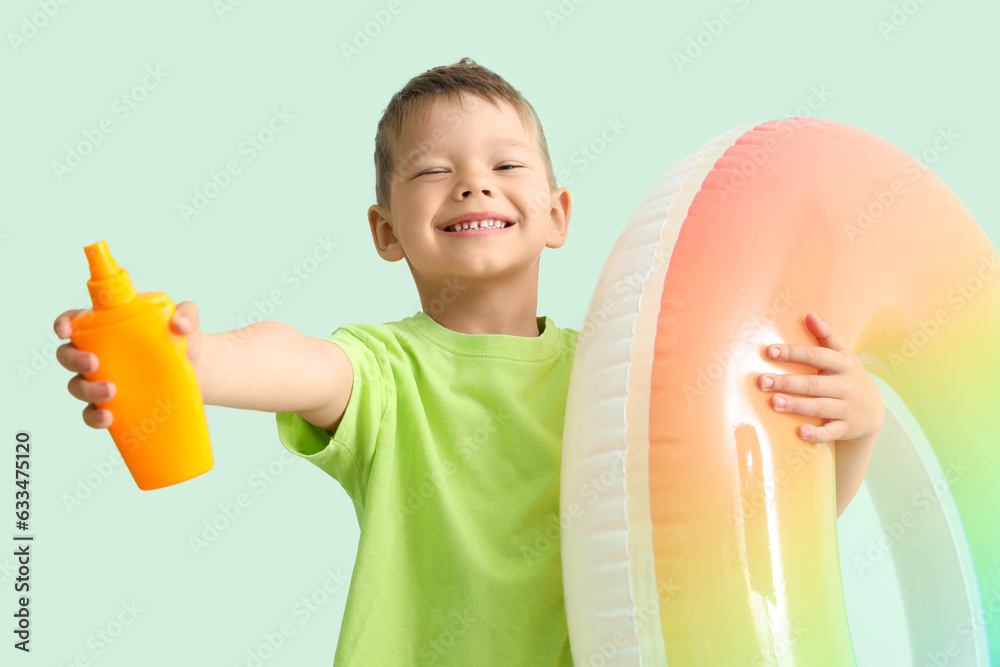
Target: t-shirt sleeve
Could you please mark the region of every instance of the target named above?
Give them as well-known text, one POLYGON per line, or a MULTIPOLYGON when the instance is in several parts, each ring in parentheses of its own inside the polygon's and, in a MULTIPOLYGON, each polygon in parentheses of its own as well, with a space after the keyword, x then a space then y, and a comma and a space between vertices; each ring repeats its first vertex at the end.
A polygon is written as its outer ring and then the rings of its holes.
POLYGON ((351 361, 353 372, 353 387, 342 419, 335 431, 317 427, 293 412, 276 413, 278 433, 281 443, 292 453, 308 460, 339 481, 354 503, 360 519, 364 504, 368 479, 386 409, 386 383, 389 376, 384 345, 370 336, 359 336, 342 327, 326 338, 340 346, 351 361))

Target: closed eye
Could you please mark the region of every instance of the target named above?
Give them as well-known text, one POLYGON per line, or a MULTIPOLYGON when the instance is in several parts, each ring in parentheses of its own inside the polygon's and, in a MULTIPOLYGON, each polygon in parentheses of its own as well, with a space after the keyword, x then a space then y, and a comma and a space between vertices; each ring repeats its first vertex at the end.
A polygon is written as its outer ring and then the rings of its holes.
MULTIPOLYGON (((433 174, 447 173, 443 170, 430 170, 422 172, 417 176, 433 174)), ((523 165, 510 164, 498 166, 497 168, 498 170, 506 168, 519 168, 523 165)))

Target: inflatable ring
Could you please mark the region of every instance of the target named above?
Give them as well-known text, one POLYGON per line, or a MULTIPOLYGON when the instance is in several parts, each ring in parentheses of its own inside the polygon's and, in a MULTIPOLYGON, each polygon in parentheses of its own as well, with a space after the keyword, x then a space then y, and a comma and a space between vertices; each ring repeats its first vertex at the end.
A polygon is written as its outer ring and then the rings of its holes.
POLYGON ((685 157, 654 186, 632 214, 604 266, 581 329, 567 400, 561 476, 560 518, 565 601, 574 663, 580 666, 855 665, 841 576, 836 525, 834 445, 806 443, 797 436, 797 426, 822 420, 775 412, 756 380, 761 372, 805 374, 811 368, 769 361, 762 351, 772 343, 817 345, 802 320, 812 311, 831 323, 879 383, 886 404, 885 421, 864 481, 882 525, 903 525, 907 534, 889 549, 895 567, 915 664, 1000 665, 1000 445, 1000 255, 959 199, 918 160, 886 140, 851 126, 820 119, 791 118, 730 130, 685 157))

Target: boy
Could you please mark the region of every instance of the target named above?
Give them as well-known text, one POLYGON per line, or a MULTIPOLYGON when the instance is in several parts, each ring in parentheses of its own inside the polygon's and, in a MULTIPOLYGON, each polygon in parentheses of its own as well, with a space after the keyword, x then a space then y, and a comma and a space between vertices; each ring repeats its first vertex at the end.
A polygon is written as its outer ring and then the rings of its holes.
MULTIPOLYGON (((558 248, 565 242, 571 210, 570 193, 556 185, 544 135, 532 107, 500 77, 465 57, 455 65, 433 69, 411 80, 388 104, 376 135, 377 203, 367 212, 376 251, 387 261, 406 259, 420 296, 422 311, 395 323, 343 325, 325 340, 306 336, 279 322, 260 322, 240 330, 241 343, 228 349, 223 334, 201 334, 194 303, 180 302, 171 326, 186 337, 205 403, 276 412, 280 442, 339 481, 353 501, 362 532, 334 664, 387 667, 395 665, 571 665, 558 542, 536 542, 558 519, 560 456, 566 394, 578 331, 557 328, 549 317, 536 316, 539 259, 543 248, 558 248)), ((853 381, 860 399, 830 402, 839 420, 816 430, 814 443, 845 435, 857 438, 851 465, 842 464, 838 448, 838 498, 845 506, 859 486, 879 422, 858 408, 872 396, 861 383, 870 379, 850 353, 816 348, 816 357, 850 372, 830 377, 829 391, 853 381), (833 431, 851 417, 851 430, 833 431)), ((69 381, 70 394, 85 401, 84 421, 97 429, 109 426, 110 414, 92 404, 112 396, 78 375, 69 381)), ((56 355, 74 373, 96 370, 98 359, 67 344, 56 355)), ((809 324, 817 336, 837 347, 837 334, 816 319, 809 324)), ((778 346, 785 360, 805 363, 801 346, 778 346)), ((819 414, 809 401, 792 397, 788 411, 819 414)), ((796 376, 777 376, 774 388, 794 390, 796 376)), ((69 311, 56 320, 55 331, 68 334, 69 311)))

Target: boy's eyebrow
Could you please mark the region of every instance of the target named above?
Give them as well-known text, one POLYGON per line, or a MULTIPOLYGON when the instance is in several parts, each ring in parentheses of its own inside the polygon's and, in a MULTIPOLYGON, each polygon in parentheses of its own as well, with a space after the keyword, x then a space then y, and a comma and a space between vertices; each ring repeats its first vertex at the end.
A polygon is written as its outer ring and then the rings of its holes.
POLYGON ((529 146, 520 141, 507 138, 500 138, 494 139, 491 143, 497 146, 523 148, 522 149, 530 150, 529 146))

